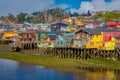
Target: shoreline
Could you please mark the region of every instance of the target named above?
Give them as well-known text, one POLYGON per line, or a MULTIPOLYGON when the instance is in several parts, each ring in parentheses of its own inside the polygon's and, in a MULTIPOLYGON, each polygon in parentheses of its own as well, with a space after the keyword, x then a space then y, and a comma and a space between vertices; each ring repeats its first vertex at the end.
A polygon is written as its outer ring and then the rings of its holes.
POLYGON ((85 60, 69 59, 63 59, 59 58, 49 55, 38 55, 26 53, 20 52, 5 52, 1 51, 0 56, 0 58, 9 59, 9 60, 13 60, 21 62, 33 64, 34 65, 43 66, 44 68, 57 70, 61 71, 74 72, 80 72, 79 66, 80 67, 88 67, 101 68, 120 70, 120 63, 119 61, 103 60, 93 60, 91 59, 85 60))

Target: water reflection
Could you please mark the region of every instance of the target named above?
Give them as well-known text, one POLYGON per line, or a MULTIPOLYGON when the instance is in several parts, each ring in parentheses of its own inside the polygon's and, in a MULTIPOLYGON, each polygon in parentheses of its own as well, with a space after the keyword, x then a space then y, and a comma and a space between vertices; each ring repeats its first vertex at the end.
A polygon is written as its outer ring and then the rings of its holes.
POLYGON ((0 80, 120 80, 119 73, 119 72, 117 69, 116 71, 114 70, 101 69, 93 68, 86 68, 80 67, 78 68, 82 71, 78 73, 73 73, 63 72, 54 70, 50 70, 43 68, 45 67, 30 65, 32 64, 27 64, 14 61, 2 59, 0 59, 0 80))
POLYGON ((120 80, 119 74, 120 76, 120 70, 111 69, 101 68, 85 67, 79 67, 80 70, 85 72, 86 71, 85 75, 86 75, 87 80, 120 80))

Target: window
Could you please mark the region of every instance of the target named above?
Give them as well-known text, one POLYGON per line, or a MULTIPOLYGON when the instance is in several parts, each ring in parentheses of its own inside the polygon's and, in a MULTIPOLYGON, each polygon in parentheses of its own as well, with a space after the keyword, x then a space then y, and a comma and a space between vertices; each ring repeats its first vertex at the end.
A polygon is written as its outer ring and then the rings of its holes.
POLYGON ((59 41, 57 43, 59 46, 59 41))
POLYGON ((80 38, 84 37, 82 36, 84 35, 80 34, 80 38))
POLYGON ((79 33, 78 35, 77 33, 76 38, 79 39, 80 37, 79 33))
POLYGON ((26 41, 26 38, 23 40, 26 41))
POLYGON ((62 45, 62 40, 61 43, 62 45))
POLYGON ((28 39, 31 41, 32 39, 33 38, 28 39))
POLYGON ((98 38, 98 35, 95 36, 98 38))
POLYGON ((96 44, 101 44, 100 40, 99 42, 96 42, 96 44))
POLYGON ((69 43, 69 41, 67 41, 66 44, 67 46, 69 43))
POLYGON ((94 44, 94 42, 91 41, 90 44, 92 47, 94 44))

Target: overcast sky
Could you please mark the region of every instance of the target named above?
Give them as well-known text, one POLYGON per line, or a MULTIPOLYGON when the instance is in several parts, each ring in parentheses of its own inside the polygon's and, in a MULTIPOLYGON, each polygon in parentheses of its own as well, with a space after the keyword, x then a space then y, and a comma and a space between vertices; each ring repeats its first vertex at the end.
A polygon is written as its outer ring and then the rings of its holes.
POLYGON ((25 12, 29 14, 35 11, 40 11, 46 9, 54 8, 55 7, 59 7, 57 6, 61 7, 66 10, 70 10, 71 12, 75 12, 75 11, 79 13, 81 13, 85 12, 89 10, 91 11, 106 10, 106 11, 109 10, 107 11, 116 10, 120 10, 120 0, 0 0, 0 16, 3 15, 7 15, 9 13, 15 14, 15 15, 21 12, 25 12))

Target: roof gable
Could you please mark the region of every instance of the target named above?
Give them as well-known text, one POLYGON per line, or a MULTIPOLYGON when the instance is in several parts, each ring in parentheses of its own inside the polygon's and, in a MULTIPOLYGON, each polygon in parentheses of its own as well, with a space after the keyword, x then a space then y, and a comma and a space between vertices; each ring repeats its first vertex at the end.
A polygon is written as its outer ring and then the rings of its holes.
POLYGON ((79 31, 84 31, 88 33, 89 34, 100 34, 102 32, 120 32, 120 30, 119 29, 109 28, 111 27, 102 26, 104 27, 92 28, 94 29, 88 28, 82 28, 75 32, 75 34, 81 32, 79 31))

